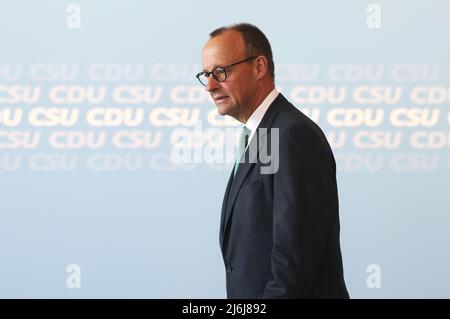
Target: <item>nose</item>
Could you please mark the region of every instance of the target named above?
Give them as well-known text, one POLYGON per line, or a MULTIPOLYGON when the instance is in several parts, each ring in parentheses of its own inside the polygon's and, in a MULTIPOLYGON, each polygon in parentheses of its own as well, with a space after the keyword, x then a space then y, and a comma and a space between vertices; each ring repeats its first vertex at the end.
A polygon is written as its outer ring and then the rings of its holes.
POLYGON ((220 82, 216 80, 213 76, 210 76, 208 79, 208 81, 206 87, 205 87, 208 92, 211 92, 219 88, 220 86, 220 82))

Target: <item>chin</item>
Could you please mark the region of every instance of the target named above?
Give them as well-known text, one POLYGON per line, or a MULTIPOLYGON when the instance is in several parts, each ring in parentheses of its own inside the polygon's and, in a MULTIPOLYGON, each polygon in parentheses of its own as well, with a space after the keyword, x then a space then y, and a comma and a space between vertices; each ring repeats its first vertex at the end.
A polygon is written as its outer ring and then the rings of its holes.
POLYGON ((226 107, 220 106, 218 106, 218 113, 223 116, 228 115, 229 111, 226 107))

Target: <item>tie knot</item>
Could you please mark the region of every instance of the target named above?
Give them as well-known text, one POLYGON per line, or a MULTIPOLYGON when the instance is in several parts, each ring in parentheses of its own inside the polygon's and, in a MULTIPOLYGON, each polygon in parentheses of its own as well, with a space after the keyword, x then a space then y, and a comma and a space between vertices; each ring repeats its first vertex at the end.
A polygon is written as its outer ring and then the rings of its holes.
POLYGON ((236 174, 237 170, 238 167, 240 162, 248 143, 248 139, 251 131, 244 125, 242 128, 239 140, 237 147, 236 158, 234 169, 234 174, 236 174))
POLYGON ((246 147, 248 143, 248 139, 251 131, 244 125, 242 128, 240 139, 240 140, 239 144, 243 143, 246 147))

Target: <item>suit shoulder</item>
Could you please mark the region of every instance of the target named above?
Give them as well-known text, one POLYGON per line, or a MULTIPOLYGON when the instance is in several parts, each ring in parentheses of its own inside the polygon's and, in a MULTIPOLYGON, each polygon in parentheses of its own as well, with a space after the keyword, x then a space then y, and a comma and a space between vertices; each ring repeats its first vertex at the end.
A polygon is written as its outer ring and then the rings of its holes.
POLYGON ((291 103, 286 100, 285 99, 285 103, 281 103, 279 106, 279 110, 277 118, 273 126, 278 127, 280 131, 280 135, 287 134, 297 137, 303 140, 304 139, 328 144, 327 140, 323 131, 319 126, 291 103))

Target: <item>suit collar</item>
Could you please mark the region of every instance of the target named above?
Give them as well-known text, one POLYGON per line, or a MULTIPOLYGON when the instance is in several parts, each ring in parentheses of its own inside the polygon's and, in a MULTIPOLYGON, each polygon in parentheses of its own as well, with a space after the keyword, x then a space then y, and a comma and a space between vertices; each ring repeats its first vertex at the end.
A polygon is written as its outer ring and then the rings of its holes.
POLYGON ((245 124, 245 125, 251 132, 249 137, 249 141, 251 141, 253 136, 261 122, 265 114, 270 106, 279 94, 279 93, 276 88, 274 88, 252 114, 245 124))

